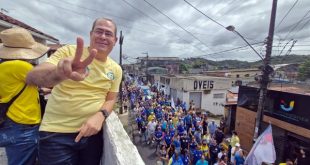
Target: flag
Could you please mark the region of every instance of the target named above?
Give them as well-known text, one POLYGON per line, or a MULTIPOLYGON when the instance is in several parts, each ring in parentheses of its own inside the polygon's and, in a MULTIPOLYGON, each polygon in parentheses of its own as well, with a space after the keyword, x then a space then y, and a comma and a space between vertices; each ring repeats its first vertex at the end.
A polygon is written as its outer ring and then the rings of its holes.
POLYGON ((265 131, 260 135, 249 153, 246 159, 244 164, 247 165, 260 165, 263 163, 261 162, 270 163, 274 163, 276 159, 276 155, 275 150, 272 133, 272 128, 270 124, 265 131))
POLYGON ((171 97, 171 106, 175 111, 176 109, 175 105, 172 95, 171 97))

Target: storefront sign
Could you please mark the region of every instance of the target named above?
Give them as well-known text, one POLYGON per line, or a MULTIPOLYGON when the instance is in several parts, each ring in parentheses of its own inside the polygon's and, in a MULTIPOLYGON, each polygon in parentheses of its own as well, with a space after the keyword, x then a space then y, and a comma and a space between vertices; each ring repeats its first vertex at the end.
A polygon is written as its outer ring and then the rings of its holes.
MULTIPOLYGON (((300 126, 305 128, 310 129, 310 109, 309 111, 310 105, 310 96, 306 95, 276 91, 268 90, 267 95, 265 102, 264 109, 265 109, 264 114, 278 119, 292 124, 300 126)), ((246 108, 255 112, 257 109, 259 94, 258 88, 248 87, 242 86, 239 88, 238 101, 238 106, 246 108)))
POLYGON ((269 91, 268 94, 268 99, 272 99, 273 101, 273 105, 269 104, 268 107, 268 111, 267 113, 271 116, 282 120, 290 123, 310 129, 310 111, 308 110, 310 106, 310 96, 291 93, 276 91, 269 91))
POLYGON ((212 81, 205 81, 195 80, 193 86, 194 84, 194 90, 199 90, 212 89, 214 84, 214 81, 210 80, 212 81))

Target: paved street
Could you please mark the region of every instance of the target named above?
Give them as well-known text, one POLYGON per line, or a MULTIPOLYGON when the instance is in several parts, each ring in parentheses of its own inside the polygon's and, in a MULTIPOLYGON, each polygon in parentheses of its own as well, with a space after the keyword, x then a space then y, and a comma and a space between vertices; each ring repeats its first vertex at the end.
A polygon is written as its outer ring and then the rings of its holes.
POLYGON ((151 146, 150 143, 148 146, 146 143, 142 142, 140 142, 140 136, 137 135, 134 142, 133 142, 136 146, 141 156, 145 163, 145 164, 150 165, 156 165, 157 158, 158 158, 156 154, 155 153, 155 145, 151 146))

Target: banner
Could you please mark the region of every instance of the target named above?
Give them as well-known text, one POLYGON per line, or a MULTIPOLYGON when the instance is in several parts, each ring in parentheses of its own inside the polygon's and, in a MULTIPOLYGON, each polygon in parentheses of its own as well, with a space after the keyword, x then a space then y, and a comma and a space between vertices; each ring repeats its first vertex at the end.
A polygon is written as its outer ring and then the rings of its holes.
POLYGON ((246 159, 244 164, 247 165, 260 165, 263 163, 261 162, 270 163, 274 163, 276 159, 276 155, 275 150, 272 133, 272 128, 270 124, 265 131, 259 136, 251 150, 248 155, 246 159))
POLYGON ((173 97, 171 95, 171 106, 175 111, 176 109, 173 97))

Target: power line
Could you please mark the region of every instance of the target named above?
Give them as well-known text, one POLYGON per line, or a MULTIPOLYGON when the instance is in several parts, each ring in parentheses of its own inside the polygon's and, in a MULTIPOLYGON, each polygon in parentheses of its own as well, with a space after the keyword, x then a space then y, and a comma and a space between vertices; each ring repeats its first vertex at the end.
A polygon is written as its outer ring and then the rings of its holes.
MULTIPOLYGON (((214 5, 210 5, 206 10, 205 8, 205 11, 209 11, 211 8, 215 8, 217 5, 222 4, 218 2, 214 5)), ((233 1, 228 2, 225 6, 220 9, 215 13, 214 14, 214 15, 228 6, 230 6, 228 5, 235 1, 236 0, 231 0, 233 1)), ((185 27, 188 28, 192 26, 193 26, 193 24, 189 24, 189 25, 185 27)), ((195 7, 196 6, 201 6, 200 3, 196 3, 195 7)), ((195 34, 194 32, 193 34, 195 34)))
POLYGON ((215 20, 204 13, 190 3, 188 1, 184 0, 184 2, 185 2, 197 11, 199 12, 208 18, 212 21, 219 25, 220 26, 226 29, 226 27, 215 20))
MULTIPOLYGON (((309 9, 307 13, 306 11, 306 13, 298 22, 293 24, 295 26, 292 27, 284 38, 279 40, 279 44, 277 45, 280 45, 282 41, 286 40, 287 38, 290 34, 303 20, 308 18, 307 15, 308 15, 310 11, 309 9)), ((282 52, 284 48, 283 48, 279 54, 280 56, 282 52)), ((305 26, 308 22, 305 24, 304 25, 300 30, 305 26)), ((294 33, 295 34, 291 37, 293 40, 293 36, 298 32, 294 33)), ((297 3, 296 1, 295 3, 297 3)))
MULTIPOLYGON (((61 6, 56 5, 46 1, 39 0, 39 2, 47 4, 63 10, 65 11, 69 11, 78 15, 84 16, 90 18, 94 19, 93 18, 92 16, 91 18, 91 16, 84 13, 79 12, 66 8, 65 8, 61 6)), ((140 31, 146 33, 155 34, 152 32, 146 31, 141 29, 130 27, 120 24, 119 25, 119 26, 129 29, 134 29, 132 30, 140 31)))
POLYGON ((283 21, 291 11, 295 6, 297 4, 298 0, 296 0, 292 6, 287 12, 285 15, 277 25, 276 28, 278 28, 281 24, 283 21))
MULTIPOLYGON (((156 20, 150 16, 148 15, 144 12, 138 8, 132 5, 132 4, 125 0, 121 0, 131 7, 143 15, 147 17, 153 21, 157 24, 171 33, 179 38, 183 41, 187 42, 185 43, 189 43, 191 42, 183 38, 168 28, 160 23, 160 22, 156 20)), ((202 52, 203 52, 205 51, 200 48, 194 45, 190 45, 192 46, 198 50, 202 52)))
POLYGON ((175 21, 172 19, 167 15, 153 5, 146 0, 142 0, 145 2, 150 6, 160 13, 166 17, 176 25, 185 31, 190 35, 201 43, 205 46, 212 51, 213 50, 202 41, 194 35, 179 24, 175 21))
POLYGON ((291 46, 287 52, 286 55, 289 55, 292 50, 292 49, 294 46, 294 45, 297 41, 298 40, 294 40, 291 46))
MULTIPOLYGON (((242 46, 230 49, 220 51, 212 53, 202 55, 196 56, 195 57, 195 58, 202 57, 206 56, 211 55, 219 54, 227 52, 234 51, 247 47, 249 47, 249 45, 244 45, 246 46, 242 46)), ((265 43, 263 42, 256 42, 258 43, 253 43, 250 45, 256 45, 261 43, 265 43)))
MULTIPOLYGON (((104 12, 104 11, 91 8, 88 8, 84 6, 68 2, 66 1, 58 0, 56 1, 61 1, 63 3, 69 4, 69 5, 78 7, 84 9, 88 10, 93 12, 102 13, 109 16, 124 20, 130 22, 135 21, 133 20, 122 17, 112 14, 109 12, 104 12)), ((143 24, 153 26, 157 26, 153 24, 148 24, 148 23, 141 22, 141 24, 143 24)))
POLYGON ((310 12, 310 11, 309 9, 306 13, 297 23, 288 33, 284 38, 284 40, 288 37, 291 32, 301 23, 310 12))
POLYGON ((310 18, 301 28, 292 35, 292 38, 304 28, 310 21, 310 18))
MULTIPOLYGON (((292 41, 294 40, 292 39, 289 41, 284 45, 282 49, 278 55, 279 56, 280 56, 287 45, 292 41)), ((283 46, 280 46, 280 42, 278 46, 279 47, 281 47, 283 46)))

